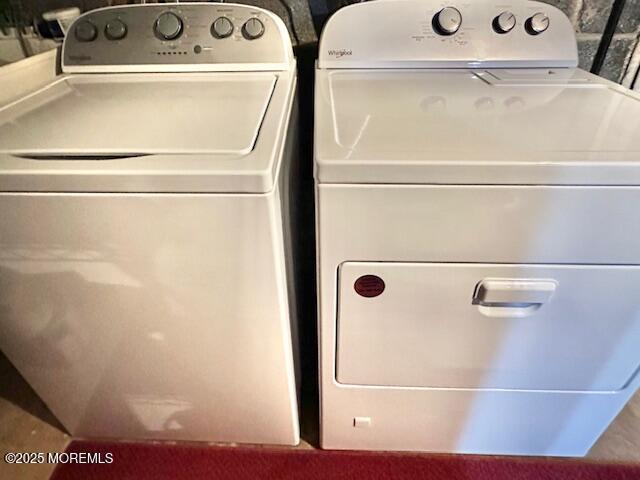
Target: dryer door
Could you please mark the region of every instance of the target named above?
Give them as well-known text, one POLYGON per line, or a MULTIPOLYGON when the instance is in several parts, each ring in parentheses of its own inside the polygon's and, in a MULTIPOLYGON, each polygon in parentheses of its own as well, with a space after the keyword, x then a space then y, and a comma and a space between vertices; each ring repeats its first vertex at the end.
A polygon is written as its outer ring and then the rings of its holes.
POLYGON ((344 384, 408 387, 612 391, 622 389, 635 375, 640 363, 640 298, 640 266, 474 264, 458 263, 405 263, 345 262, 339 269, 338 335, 337 344, 337 381, 344 384))

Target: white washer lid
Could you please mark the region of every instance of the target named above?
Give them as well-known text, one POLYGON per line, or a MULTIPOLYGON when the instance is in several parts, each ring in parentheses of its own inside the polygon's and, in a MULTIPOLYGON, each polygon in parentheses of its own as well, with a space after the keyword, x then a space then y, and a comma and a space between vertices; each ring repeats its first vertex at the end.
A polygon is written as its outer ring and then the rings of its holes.
POLYGON ((0 152, 28 156, 75 156, 87 158, 92 156, 164 154, 246 154, 253 149, 276 82, 276 76, 271 73, 240 74, 226 73, 215 75, 192 74, 179 76, 171 74, 149 75, 81 75, 63 78, 35 94, 0 110, 0 152))
POLYGON ((321 183, 363 183, 554 184, 640 184, 640 96, 579 69, 503 69, 479 71, 426 69, 422 70, 317 70, 316 95, 316 179, 321 183))

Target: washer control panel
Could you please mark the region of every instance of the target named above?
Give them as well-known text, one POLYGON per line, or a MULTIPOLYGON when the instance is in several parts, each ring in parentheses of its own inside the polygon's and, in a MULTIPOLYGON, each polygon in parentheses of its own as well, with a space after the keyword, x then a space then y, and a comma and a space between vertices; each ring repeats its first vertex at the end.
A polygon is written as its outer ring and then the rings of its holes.
POLYGON ((153 72, 248 70, 281 70, 289 68, 293 60, 292 49, 287 29, 281 19, 271 12, 253 6, 224 3, 211 4, 197 3, 178 3, 174 4, 151 4, 110 7, 91 11, 79 17, 71 26, 63 44, 62 67, 64 72, 153 72))
POLYGON ((502 1, 498 0, 379 0, 374 2, 358 3, 339 10, 329 19, 324 29, 319 48, 318 68, 397 68, 430 67, 437 68, 476 67, 575 67, 577 63, 577 46, 573 27, 564 13, 557 8, 542 2, 523 0, 502 1))

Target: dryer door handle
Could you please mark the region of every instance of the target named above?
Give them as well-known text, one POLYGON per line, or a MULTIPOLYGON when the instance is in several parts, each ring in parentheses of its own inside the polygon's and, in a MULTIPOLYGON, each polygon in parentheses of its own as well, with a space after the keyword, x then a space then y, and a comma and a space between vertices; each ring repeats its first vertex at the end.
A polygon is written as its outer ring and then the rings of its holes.
POLYGON ((544 304, 549 302, 558 285, 558 281, 551 279, 522 279, 488 278, 481 281, 476 285, 473 296, 472 304, 478 305, 479 310, 483 315, 493 317, 522 317, 532 315, 544 304))

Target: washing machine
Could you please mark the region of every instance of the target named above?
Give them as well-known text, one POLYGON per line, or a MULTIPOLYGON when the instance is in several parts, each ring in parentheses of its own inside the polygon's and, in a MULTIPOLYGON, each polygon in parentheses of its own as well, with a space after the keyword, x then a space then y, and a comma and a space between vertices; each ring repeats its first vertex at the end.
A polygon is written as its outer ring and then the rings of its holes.
POLYGON ((316 73, 315 132, 321 407, 321 446, 332 449, 406 450, 491 454, 583 456, 640 385, 640 241, 640 95, 579 69, 574 29, 565 15, 552 5, 532 1, 444 3, 430 0, 379 0, 345 7, 331 16, 322 34, 316 73))
MULTIPOLYGON (((74 437, 297 444, 299 439, 295 366, 295 299, 293 295, 291 201, 295 200, 297 159, 295 107, 296 69, 287 29, 278 17, 263 9, 245 5, 181 3, 111 7, 87 12, 73 23, 61 49, 61 73, 36 91, 19 95, 0 108, 0 348, 74 437)), ((16 70, 12 81, 18 86, 32 72, 16 70)))

